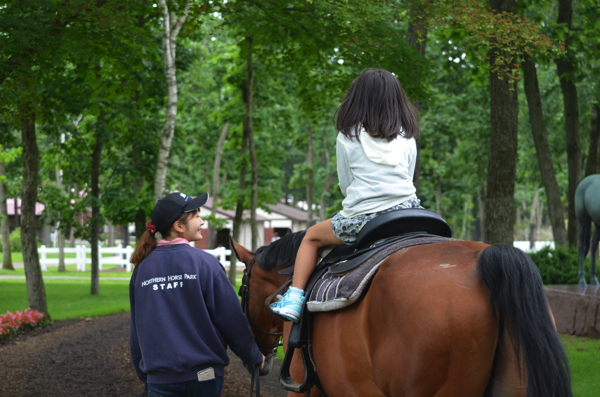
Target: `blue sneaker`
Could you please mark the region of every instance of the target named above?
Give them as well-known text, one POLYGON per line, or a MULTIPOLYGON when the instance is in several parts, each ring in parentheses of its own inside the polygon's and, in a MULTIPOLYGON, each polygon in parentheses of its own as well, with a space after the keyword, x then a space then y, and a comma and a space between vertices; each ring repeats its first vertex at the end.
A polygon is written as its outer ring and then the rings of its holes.
POLYGON ((298 322, 301 316, 305 299, 303 290, 294 287, 290 287, 280 300, 270 305, 271 309, 276 313, 292 322, 298 322))

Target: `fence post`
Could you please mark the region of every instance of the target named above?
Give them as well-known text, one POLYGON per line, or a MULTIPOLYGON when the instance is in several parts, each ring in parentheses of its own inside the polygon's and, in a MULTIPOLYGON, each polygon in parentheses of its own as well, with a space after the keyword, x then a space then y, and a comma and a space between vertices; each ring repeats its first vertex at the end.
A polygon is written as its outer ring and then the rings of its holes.
POLYGON ((126 268, 127 272, 131 272, 131 266, 130 259, 132 255, 133 251, 133 249, 129 244, 125 249, 126 254, 125 254, 127 262, 126 263, 126 268))
POLYGON ((80 271, 85 272, 86 270, 86 260, 87 262, 86 253, 86 249, 84 244, 77 246, 79 247, 80 263, 81 264, 80 271))
POLYGON ((44 245, 42 245, 39 250, 39 253, 41 254, 41 258, 40 263, 43 273, 47 271, 47 265, 46 250, 46 246, 44 245))
POLYGON ((98 260, 98 265, 99 271, 102 271, 102 255, 101 250, 102 248, 100 244, 98 244, 97 256, 98 260))

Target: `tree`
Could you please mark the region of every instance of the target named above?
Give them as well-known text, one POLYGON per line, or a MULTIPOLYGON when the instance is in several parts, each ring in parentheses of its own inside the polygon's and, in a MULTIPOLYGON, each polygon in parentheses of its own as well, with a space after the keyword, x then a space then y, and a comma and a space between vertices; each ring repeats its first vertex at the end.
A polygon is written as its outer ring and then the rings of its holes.
POLYGON ((529 55, 525 54, 523 64, 524 88, 527 99, 531 129, 535 144, 539 167, 548 200, 548 210, 550 216, 555 245, 566 246, 566 233, 564 223, 564 214, 561 196, 553 164, 544 121, 537 73, 535 64, 529 55))
POLYGON ((2 151, 2 146, 0 146, 0 207, 1 227, 0 225, 2 242, 3 262, 2 268, 8 270, 14 270, 11 254, 10 235, 8 216, 6 201, 7 197, 6 192, 6 163, 12 161, 21 154, 22 148, 14 148, 6 151, 2 151))
POLYGON ((168 160, 175 129, 178 96, 176 80, 176 52, 177 38, 188 16, 193 0, 185 0, 185 4, 181 16, 178 17, 176 13, 179 9, 179 3, 175 0, 171 5, 171 12, 165 0, 159 0, 159 4, 163 12, 163 51, 165 76, 167 87, 167 104, 165 121, 162 133, 157 162, 154 187, 154 198, 156 202, 163 197, 165 193, 165 184, 168 165, 168 160))
POLYGON ((570 48, 570 42, 572 38, 571 26, 572 28, 573 5, 572 0, 559 0, 559 8, 557 21, 559 25, 563 24, 566 34, 565 42, 566 52, 565 56, 555 59, 563 97, 564 111, 564 128, 567 145, 567 155, 569 175, 569 179, 567 196, 568 208, 568 217, 567 238, 569 246, 573 247, 577 247, 577 236, 578 224, 575 212, 575 191, 582 178, 581 151, 580 135, 579 130, 579 106, 577 88, 574 79, 575 69, 573 61, 573 53, 570 48))
MULTIPOLYGON (((490 52, 490 99, 490 132, 486 197, 485 210, 485 232, 486 242, 492 244, 497 243, 512 244, 514 237, 514 188, 516 169, 518 124, 518 108, 516 83, 494 69, 497 57, 513 58, 514 55, 503 53, 493 48, 490 52)), ((515 4, 514 0, 490 0, 490 7, 496 12, 514 12, 515 4)))
POLYGON ((29 302, 29 307, 42 313, 46 319, 50 319, 47 306, 45 289, 38 258, 36 232, 37 221, 35 214, 35 208, 37 199, 38 181, 38 148, 36 140, 35 109, 29 101, 19 104, 19 113, 21 121, 21 128, 23 151, 23 174, 21 232, 22 249, 29 302))

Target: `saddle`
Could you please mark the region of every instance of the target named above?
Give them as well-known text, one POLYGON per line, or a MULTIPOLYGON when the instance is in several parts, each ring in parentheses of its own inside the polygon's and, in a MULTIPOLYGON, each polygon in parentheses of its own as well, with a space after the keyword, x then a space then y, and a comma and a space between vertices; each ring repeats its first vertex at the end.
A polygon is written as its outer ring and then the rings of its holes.
MULTIPOLYGON (((317 297, 327 295, 333 297, 329 302, 325 301, 325 309, 332 310, 351 304, 358 300, 371 281, 365 275, 372 277, 383 260, 398 250, 412 246, 443 241, 451 239, 451 229, 441 216, 431 210, 411 208, 392 211, 381 215, 368 222, 359 234, 357 240, 353 245, 337 246, 319 262, 306 287, 307 307, 298 323, 294 323, 289 336, 286 354, 280 372, 280 383, 284 389, 309 396, 312 387, 316 385, 322 394, 326 395, 320 384, 312 356, 310 334, 312 317, 310 311, 318 311, 318 303, 311 309, 309 303, 319 302, 317 297), (293 382, 289 370, 295 348, 300 350, 304 366, 305 377, 302 384, 293 382), (355 277, 359 282, 356 289, 340 297, 337 293, 340 289, 341 275, 352 274, 353 269, 362 274, 355 277), (360 265, 371 264, 369 268, 360 265)), ((290 274, 290 278, 284 285, 285 289, 290 284, 293 266, 278 272, 282 274, 290 274)))

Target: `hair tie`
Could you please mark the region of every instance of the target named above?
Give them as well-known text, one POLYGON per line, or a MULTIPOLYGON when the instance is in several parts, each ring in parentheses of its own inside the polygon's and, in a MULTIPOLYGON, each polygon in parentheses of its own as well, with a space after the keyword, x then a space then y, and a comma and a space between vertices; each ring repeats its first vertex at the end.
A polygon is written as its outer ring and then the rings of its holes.
POLYGON ((152 225, 152 221, 148 221, 148 223, 146 225, 146 229, 149 229, 152 234, 154 235, 156 232, 157 231, 156 226, 152 225))

